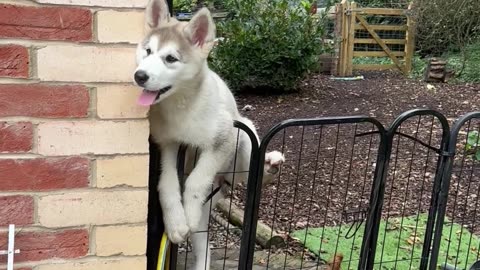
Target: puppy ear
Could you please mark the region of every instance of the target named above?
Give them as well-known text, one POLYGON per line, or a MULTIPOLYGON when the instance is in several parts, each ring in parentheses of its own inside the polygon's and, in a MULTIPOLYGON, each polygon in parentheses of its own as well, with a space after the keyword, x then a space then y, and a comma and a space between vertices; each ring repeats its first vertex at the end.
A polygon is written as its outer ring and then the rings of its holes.
POLYGON ((149 27, 151 28, 155 28, 159 26, 163 23, 165 23, 169 21, 170 17, 169 9, 166 0, 149 0, 149 2, 146 8, 146 21, 149 27))
POLYGON ((192 44, 201 47, 206 43, 214 42, 215 36, 216 28, 212 17, 210 11, 206 8, 202 8, 196 13, 185 28, 185 34, 192 44))

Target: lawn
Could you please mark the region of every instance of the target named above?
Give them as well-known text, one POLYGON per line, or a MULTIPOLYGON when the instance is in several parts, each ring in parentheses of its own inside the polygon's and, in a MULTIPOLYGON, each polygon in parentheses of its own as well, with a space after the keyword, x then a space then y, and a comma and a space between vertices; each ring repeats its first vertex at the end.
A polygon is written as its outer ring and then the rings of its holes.
MULTIPOLYGON (((375 269, 417 269, 419 265, 427 216, 426 214, 420 214, 417 221, 417 216, 412 216, 403 218, 391 218, 387 221, 383 220, 380 225, 380 234, 378 240, 375 269), (379 261, 388 262, 380 264, 379 261), (416 232, 415 227, 419 228, 416 232)), ((344 225, 340 227, 309 228, 308 230, 301 230, 293 232, 292 236, 301 242, 305 242, 305 247, 315 254, 320 256, 325 259, 331 258, 335 252, 343 254, 345 258, 342 265, 342 269, 357 269, 362 239, 363 238, 364 226, 362 225, 354 237, 344 237, 352 235, 353 229, 349 232, 351 225, 344 225)), ((440 249, 439 262, 443 263, 446 259, 449 264, 456 265, 462 269, 466 268, 466 264, 471 265, 479 257, 480 237, 471 234, 467 229, 462 229, 461 225, 446 221, 443 231, 442 243, 440 249)))

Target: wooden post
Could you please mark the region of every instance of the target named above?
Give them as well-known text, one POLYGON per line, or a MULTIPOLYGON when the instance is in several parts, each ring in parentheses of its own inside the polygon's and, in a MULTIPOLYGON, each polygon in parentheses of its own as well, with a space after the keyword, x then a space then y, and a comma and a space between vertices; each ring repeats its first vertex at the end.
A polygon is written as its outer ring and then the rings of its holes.
POLYGON ((347 19, 346 12, 349 6, 349 2, 346 0, 342 0, 341 4, 340 5, 339 13, 341 25, 340 31, 341 37, 341 41, 339 54, 339 58, 338 75, 341 76, 345 76, 346 70, 346 64, 348 55, 347 54, 347 44, 348 34, 347 19))
POLYGON ((407 23, 406 41, 405 48, 405 66, 404 71, 407 76, 411 71, 412 69, 412 63, 414 55, 415 45, 415 22, 414 17, 411 13, 413 9, 413 5, 411 3, 408 8, 407 23))
POLYGON ((342 17, 341 12, 342 8, 340 2, 335 5, 335 18, 334 20, 335 24, 334 35, 335 33, 334 44, 334 54, 335 60, 332 66, 331 70, 331 74, 335 75, 339 75, 340 73, 341 64, 341 59, 342 37, 342 17))
POLYGON ((347 51, 347 59, 345 76, 352 76, 353 74, 353 66, 354 46, 355 30, 357 7, 357 3, 353 2, 349 5, 349 8, 347 13, 348 23, 347 28, 348 26, 347 51))

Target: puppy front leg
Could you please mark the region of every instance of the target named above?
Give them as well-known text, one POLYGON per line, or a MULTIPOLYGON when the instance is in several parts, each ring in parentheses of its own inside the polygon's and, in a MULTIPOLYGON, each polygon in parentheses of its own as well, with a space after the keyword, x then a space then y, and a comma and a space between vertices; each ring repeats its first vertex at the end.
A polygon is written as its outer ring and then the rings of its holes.
POLYGON ((179 144, 165 144, 161 146, 161 153, 162 171, 158 186, 160 202, 162 209, 164 222, 167 234, 170 240, 174 243, 180 243, 184 241, 189 231, 189 227, 187 226, 185 214, 181 199, 180 185, 176 168, 177 155, 179 144))
POLYGON ((215 175, 220 170, 223 163, 228 155, 219 151, 207 150, 202 152, 196 166, 186 181, 185 185, 184 200, 184 205, 187 222, 191 232, 197 231, 199 226, 202 214, 202 207, 206 198, 211 191, 211 189, 215 175))

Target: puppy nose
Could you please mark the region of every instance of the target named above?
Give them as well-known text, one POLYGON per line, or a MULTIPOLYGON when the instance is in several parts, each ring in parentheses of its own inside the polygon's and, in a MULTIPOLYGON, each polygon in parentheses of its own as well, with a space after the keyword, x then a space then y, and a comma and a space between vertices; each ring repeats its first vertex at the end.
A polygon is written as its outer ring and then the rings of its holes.
POLYGON ((139 70, 141 71, 137 71, 134 75, 134 78, 138 85, 142 86, 143 85, 148 81, 149 77, 146 72, 139 70))

